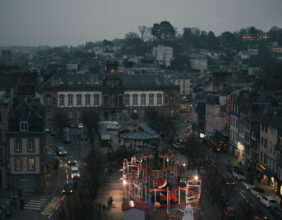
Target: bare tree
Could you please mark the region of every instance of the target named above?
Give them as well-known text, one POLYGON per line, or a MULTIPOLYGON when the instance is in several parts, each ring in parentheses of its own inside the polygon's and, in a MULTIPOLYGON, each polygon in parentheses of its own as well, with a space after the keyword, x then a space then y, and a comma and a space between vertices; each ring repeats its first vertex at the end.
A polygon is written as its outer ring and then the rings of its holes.
POLYGON ((93 132, 97 132, 98 123, 100 120, 98 113, 94 110, 90 109, 84 111, 82 117, 83 122, 85 125, 87 129, 88 134, 90 141, 90 143, 93 143, 93 139, 94 137, 93 132))
POLYGON ((55 112, 53 116, 53 118, 55 122, 55 124, 59 127, 60 131, 60 136, 62 136, 62 128, 67 126, 67 124, 68 120, 67 115, 64 111, 60 110, 59 110, 55 112))
POLYGON ((148 27, 144 25, 140 25, 142 26, 138 26, 139 31, 140 33, 140 37, 142 41, 145 41, 149 39, 151 34, 151 28, 148 27))

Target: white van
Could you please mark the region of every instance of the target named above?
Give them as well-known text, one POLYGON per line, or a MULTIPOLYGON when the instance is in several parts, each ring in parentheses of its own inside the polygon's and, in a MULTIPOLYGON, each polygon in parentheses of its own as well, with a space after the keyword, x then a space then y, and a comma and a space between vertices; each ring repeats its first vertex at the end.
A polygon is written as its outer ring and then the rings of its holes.
POLYGON ((71 179, 80 178, 80 173, 77 167, 72 167, 71 170, 71 179))

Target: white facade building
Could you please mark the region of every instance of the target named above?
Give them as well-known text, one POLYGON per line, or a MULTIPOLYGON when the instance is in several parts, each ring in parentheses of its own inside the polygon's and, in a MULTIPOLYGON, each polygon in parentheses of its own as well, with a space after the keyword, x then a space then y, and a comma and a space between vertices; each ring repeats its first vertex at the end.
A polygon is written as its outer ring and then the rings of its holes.
POLYGON ((191 68, 197 70, 204 71, 202 70, 207 70, 208 65, 208 61, 206 56, 200 55, 192 55, 190 58, 190 60, 191 68))
POLYGON ((165 65, 167 67, 171 65, 171 60, 173 60, 173 51, 172 47, 168 47, 161 45, 156 46, 158 47, 153 47, 153 55, 157 61, 160 65, 165 65))

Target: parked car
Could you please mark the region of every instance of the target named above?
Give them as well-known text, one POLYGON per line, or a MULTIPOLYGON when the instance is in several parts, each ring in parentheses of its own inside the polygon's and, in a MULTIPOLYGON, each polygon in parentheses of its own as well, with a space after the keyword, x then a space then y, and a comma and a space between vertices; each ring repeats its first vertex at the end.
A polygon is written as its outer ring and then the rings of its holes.
POLYGON ((84 128, 84 127, 83 123, 79 123, 78 126, 78 128, 84 128))
POLYGON ((12 211, 11 207, 4 203, 0 203, 0 210, 2 210, 2 211, 5 215, 7 217, 12 215, 12 211))
POLYGON ((77 185, 77 183, 73 181, 69 181, 65 186, 63 190, 63 193, 66 194, 72 194, 74 191, 77 185))
POLYGON ((241 171, 237 170, 236 172, 236 170, 232 172, 233 177, 237 180, 245 180, 246 179, 245 174, 241 171))
POLYGON ((261 203, 263 203, 266 207, 270 208, 268 207, 277 206, 278 206, 278 204, 274 197, 270 196, 261 196, 260 199, 261 203))
POLYGON ((65 147, 59 146, 56 148, 56 151, 57 155, 62 156, 66 156, 67 155, 67 151, 63 148, 65 147))
POLYGON ((263 189, 259 188, 252 188, 250 189, 251 195, 252 193, 255 197, 259 198, 264 195, 265 191, 263 189))
POLYGON ((247 189, 250 189, 255 187, 255 185, 254 184, 250 182, 245 180, 246 181, 243 181, 241 182, 243 186, 247 189))
POLYGON ((281 219, 282 215, 282 209, 276 206, 271 206, 273 207, 270 207, 272 215, 278 220, 279 219, 281 219))
POLYGON ((77 161, 78 160, 74 160, 76 159, 72 156, 68 156, 67 161, 68 165, 76 165, 77 161))
POLYGON ((213 160, 205 160, 203 164, 205 166, 203 167, 210 168, 211 168, 215 166, 215 164, 213 160))
POLYGON ((72 167, 71 170, 71 179, 80 178, 80 173, 77 167, 72 167))

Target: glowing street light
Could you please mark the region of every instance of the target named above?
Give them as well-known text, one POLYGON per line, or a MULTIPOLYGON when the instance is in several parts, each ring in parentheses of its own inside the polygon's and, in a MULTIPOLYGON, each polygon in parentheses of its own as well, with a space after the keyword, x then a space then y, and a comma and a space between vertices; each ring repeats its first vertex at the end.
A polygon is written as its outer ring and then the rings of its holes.
POLYGON ((198 175, 194 176, 194 180, 196 180, 196 181, 200 178, 197 176, 198 175))
POLYGON ((126 185, 127 183, 127 181, 123 179, 123 185, 126 185))

